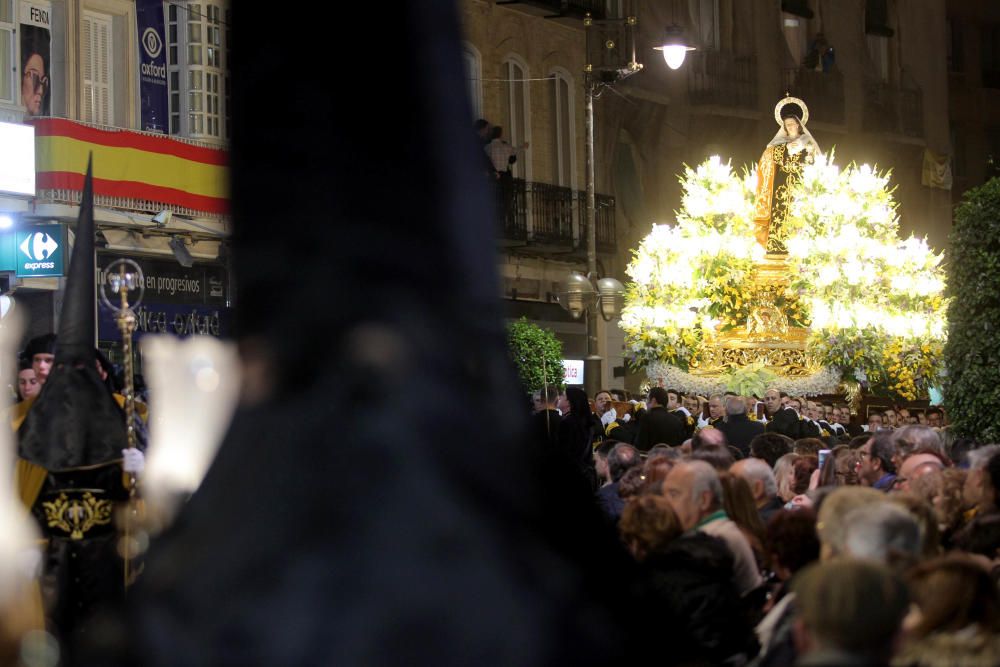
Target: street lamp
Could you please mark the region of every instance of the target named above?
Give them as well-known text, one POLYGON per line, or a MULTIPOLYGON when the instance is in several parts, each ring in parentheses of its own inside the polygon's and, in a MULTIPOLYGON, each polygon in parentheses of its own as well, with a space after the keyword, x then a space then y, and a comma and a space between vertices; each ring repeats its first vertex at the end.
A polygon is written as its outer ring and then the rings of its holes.
POLYGON ((561 306, 569 312, 575 320, 587 313, 587 324, 588 354, 584 361, 584 378, 585 390, 590 397, 600 391, 602 367, 602 359, 597 353, 596 328, 596 318, 599 313, 604 321, 608 322, 620 315, 623 307, 625 289, 621 282, 611 277, 595 278, 596 273, 592 272, 586 276, 578 272, 572 272, 566 277, 564 287, 556 295, 561 306))
POLYGON ((696 50, 696 47, 689 46, 685 38, 684 29, 675 23, 666 28, 667 37, 664 43, 660 46, 654 47, 654 49, 662 52, 666 64, 673 70, 679 69, 682 65, 686 57, 687 52, 696 50))
POLYGON ((592 19, 588 13, 584 21, 587 45, 587 62, 584 79, 585 97, 585 127, 586 227, 587 277, 573 271, 566 279, 566 291, 560 295, 560 303, 577 319, 586 311, 587 315, 587 356, 585 360, 585 388, 590 397, 600 390, 602 358, 598 355, 597 326, 598 310, 605 321, 609 321, 621 313, 624 297, 624 288, 620 282, 610 277, 601 278, 594 284, 590 278, 597 276, 594 150, 594 101, 604 90, 642 70, 644 65, 637 62, 634 35, 637 22, 635 15, 601 20, 592 19), (607 39, 596 41, 603 51, 592 48, 592 29, 596 26, 622 26, 621 40, 607 39), (610 54, 622 53, 630 50, 630 61, 608 62, 610 54), (601 66, 595 69, 592 62, 596 54, 601 66), (619 45, 626 47, 619 52, 619 45))
POLYGON ((679 69, 685 60, 687 52, 697 50, 692 46, 688 45, 684 29, 676 22, 675 11, 675 0, 671 0, 671 24, 666 27, 666 39, 662 45, 654 48, 662 53, 666 64, 673 70, 679 69))

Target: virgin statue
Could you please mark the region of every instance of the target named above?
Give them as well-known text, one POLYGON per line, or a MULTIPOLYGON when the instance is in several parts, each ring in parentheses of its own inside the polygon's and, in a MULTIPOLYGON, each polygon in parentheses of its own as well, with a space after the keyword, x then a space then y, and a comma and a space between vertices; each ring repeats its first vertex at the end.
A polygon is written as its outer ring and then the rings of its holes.
POLYGON ((812 163, 820 149, 806 127, 809 114, 808 109, 802 100, 792 97, 785 97, 775 106, 775 119, 779 126, 779 130, 764 151, 759 161, 754 218, 756 240, 770 253, 786 253, 784 224, 790 202, 792 186, 801 181, 803 165, 812 163))

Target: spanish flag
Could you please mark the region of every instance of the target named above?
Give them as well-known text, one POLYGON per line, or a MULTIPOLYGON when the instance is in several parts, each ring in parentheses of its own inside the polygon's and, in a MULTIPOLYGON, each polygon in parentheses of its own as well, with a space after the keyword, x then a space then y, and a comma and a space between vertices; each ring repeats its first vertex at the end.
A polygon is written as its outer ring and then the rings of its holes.
POLYGON ((93 154, 94 171, 93 188, 95 197, 113 197, 154 202, 165 207, 172 206, 210 214, 224 214, 228 212, 228 175, 226 151, 187 143, 174 139, 126 130, 96 128, 70 120, 57 118, 43 118, 33 121, 36 131, 36 186, 38 190, 61 190, 82 191, 85 174, 81 166, 87 164, 87 154, 93 154))

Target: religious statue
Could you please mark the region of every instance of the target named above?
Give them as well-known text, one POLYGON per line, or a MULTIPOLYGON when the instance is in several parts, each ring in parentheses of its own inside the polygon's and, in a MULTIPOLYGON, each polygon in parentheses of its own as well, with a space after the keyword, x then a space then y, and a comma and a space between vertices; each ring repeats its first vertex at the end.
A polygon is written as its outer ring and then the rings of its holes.
POLYGON ((803 101, 794 97, 785 97, 775 106, 775 119, 779 126, 779 130, 763 152, 759 162, 754 217, 756 241, 769 253, 786 253, 784 240, 785 236, 784 222, 790 203, 793 186, 801 180, 803 165, 812 163, 820 149, 806 126, 809 115, 808 109, 803 101))

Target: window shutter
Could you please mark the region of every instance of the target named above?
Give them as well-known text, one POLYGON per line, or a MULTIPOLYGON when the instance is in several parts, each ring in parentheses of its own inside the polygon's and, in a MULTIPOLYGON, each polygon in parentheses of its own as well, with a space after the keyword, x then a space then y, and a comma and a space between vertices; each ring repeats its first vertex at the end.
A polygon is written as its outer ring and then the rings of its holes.
POLYGON ((111 18, 85 11, 83 18, 82 47, 83 81, 83 120, 102 125, 114 125, 113 102, 113 83, 111 67, 112 56, 111 51, 111 18))
POLYGON ((0 24, 0 101, 12 103, 15 102, 15 87, 13 84, 14 75, 13 52, 13 29, 6 24, 0 24))

